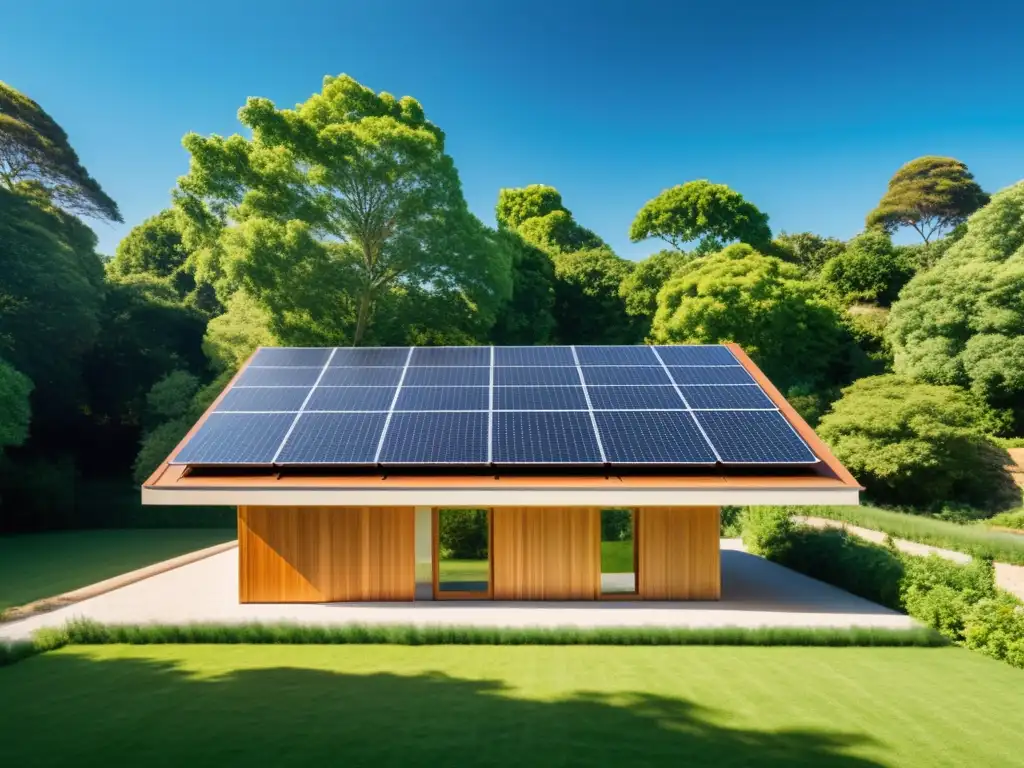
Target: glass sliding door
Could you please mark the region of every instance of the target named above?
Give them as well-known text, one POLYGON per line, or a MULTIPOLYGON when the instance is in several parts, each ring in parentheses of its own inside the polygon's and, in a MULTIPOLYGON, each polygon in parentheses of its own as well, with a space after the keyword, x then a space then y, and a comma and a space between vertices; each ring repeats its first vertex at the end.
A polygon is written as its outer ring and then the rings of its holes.
POLYGON ((601 588, 602 596, 628 595, 637 593, 635 529, 635 514, 633 510, 625 509, 603 509, 601 513, 601 588))
POLYGON ((488 509, 439 509, 434 512, 435 550, 435 599, 485 599, 491 596, 491 515, 488 509))

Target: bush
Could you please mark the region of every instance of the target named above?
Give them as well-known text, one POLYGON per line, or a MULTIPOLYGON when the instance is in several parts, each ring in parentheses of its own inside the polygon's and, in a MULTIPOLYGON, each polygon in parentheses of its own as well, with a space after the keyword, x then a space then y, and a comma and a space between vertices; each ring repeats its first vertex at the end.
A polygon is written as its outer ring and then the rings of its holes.
POLYGON ((476 560, 487 558, 488 536, 488 518, 486 510, 459 509, 445 509, 440 511, 439 543, 446 556, 455 559, 476 560))
MULTIPOLYGON (((1018 530, 1024 530, 1024 509, 1020 509, 999 514, 984 521, 986 526, 994 526, 1018 530)), ((1021 547, 1024 551, 1024 539, 1021 539, 1021 547)), ((1024 565, 1024 562, 1019 563, 1024 565)))
POLYGON ((735 506, 723 506, 720 511, 720 536, 724 538, 734 538, 743 536, 743 508, 735 506))
POLYGON ((749 507, 743 512, 742 531, 742 540, 747 551, 770 560, 781 562, 791 543, 794 527, 790 512, 786 507, 749 507))
POLYGON ((901 601, 907 613, 939 631, 943 635, 957 642, 963 641, 965 620, 972 607, 981 600, 995 596, 994 573, 991 562, 979 559, 973 560, 968 564, 962 565, 936 555, 924 557, 906 557, 904 578, 900 590, 901 601))
POLYGON ((995 597, 983 599, 974 605, 965 618, 964 643, 966 647, 979 651, 996 659, 1004 660, 1013 666, 1024 669, 1024 605, 1006 593, 1001 593, 995 597))
POLYGON ((917 383, 891 374, 860 379, 845 390, 819 425, 818 432, 845 466, 864 484, 870 497, 881 503, 927 509, 953 502, 990 510, 1006 509, 1020 505, 1020 491, 1005 467, 1010 461, 1007 453, 987 439, 988 432, 999 424, 998 416, 970 394, 958 388, 917 383))

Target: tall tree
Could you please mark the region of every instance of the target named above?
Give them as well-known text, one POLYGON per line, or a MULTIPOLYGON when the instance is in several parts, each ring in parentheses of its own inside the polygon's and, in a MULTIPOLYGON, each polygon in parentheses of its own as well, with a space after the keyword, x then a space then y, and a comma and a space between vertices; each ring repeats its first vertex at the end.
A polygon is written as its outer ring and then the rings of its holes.
POLYGON ((577 223, 571 212, 563 204, 561 195, 555 188, 544 185, 530 185, 522 188, 508 188, 500 190, 496 211, 499 227, 515 230, 526 242, 552 255, 572 252, 584 249, 607 248, 603 240, 593 232, 577 223))
POLYGON ((676 270, 694 259, 697 255, 675 250, 662 250, 639 262, 625 277, 620 285, 619 292, 625 303, 628 314, 645 316, 652 321, 657 308, 657 294, 676 270))
POLYGON ((250 98, 238 116, 252 132, 252 138, 187 135, 183 142, 192 155, 190 173, 180 181, 175 200, 191 225, 185 230, 186 246, 197 250, 204 270, 223 275, 221 290, 228 295, 241 286, 270 312, 274 330, 283 339, 365 342, 376 302, 423 291, 457 300, 490 323, 511 289, 508 252, 495 246, 487 231, 468 211, 452 159, 444 152, 444 132, 428 121, 416 99, 374 93, 348 76, 326 77, 322 90, 294 109, 279 110, 268 99, 250 98))
POLYGON ((842 241, 835 238, 820 236, 810 232, 794 233, 781 232, 772 242, 771 254, 798 266, 808 275, 815 275, 827 261, 839 255, 845 250, 846 246, 842 241))
POLYGON ((500 190, 496 210, 496 216, 499 226, 515 229, 528 219, 546 216, 555 211, 568 211, 563 204, 561 194, 553 187, 539 184, 535 184, 520 188, 505 188, 500 190))
POLYGON ((859 302, 873 303, 887 308, 894 301, 902 288, 913 276, 916 266, 907 255, 895 249, 888 234, 873 228, 851 239, 843 251, 825 263, 820 271, 820 281, 824 291, 845 306, 859 302))
POLYGON ((635 243, 651 237, 660 238, 677 250, 681 250, 685 244, 696 241, 713 240, 719 245, 735 241, 746 243, 756 248, 766 248, 771 240, 771 232, 768 226, 768 217, 739 193, 722 184, 715 184, 705 180, 695 180, 666 190, 645 204, 637 214, 630 228, 630 239, 635 243))
POLYGON ((27 182, 34 182, 43 186, 55 204, 70 211, 98 218, 121 222, 122 218, 116 204, 102 189, 82 165, 65 132, 37 103, 16 89, 0 81, 0 185, 12 191, 18 186, 27 182))
POLYGON ((867 227, 880 227, 891 233, 903 227, 912 227, 927 244, 934 235, 955 227, 988 202, 989 197, 974 180, 973 176, 963 162, 950 157, 926 156, 911 161, 900 168, 888 183, 888 189, 876 208, 866 216, 867 227))
POLYGON ((617 256, 607 247, 555 255, 555 309, 557 342, 564 344, 634 344, 642 341, 646 323, 643 318, 631 316, 626 312, 625 303, 619 294, 619 286, 634 267, 633 263, 617 256))
POLYGON ((502 309, 491 333, 491 339, 495 344, 510 345, 532 345, 549 343, 555 328, 555 269, 551 258, 543 251, 526 242, 517 232, 503 229, 500 234, 505 244, 512 251, 512 296, 502 309))

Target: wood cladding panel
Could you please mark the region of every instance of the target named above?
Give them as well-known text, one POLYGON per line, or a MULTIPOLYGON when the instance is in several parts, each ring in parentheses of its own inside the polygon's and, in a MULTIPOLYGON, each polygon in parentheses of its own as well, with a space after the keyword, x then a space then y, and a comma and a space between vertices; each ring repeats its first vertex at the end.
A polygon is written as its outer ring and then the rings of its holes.
POLYGON ((415 516, 412 508, 287 507, 238 507, 239 548, 239 602, 291 602, 402 601, 415 599, 415 516))
POLYGON ((638 577, 640 598, 656 600, 719 600, 721 595, 719 509, 715 507, 686 507, 670 508, 640 508, 636 516, 639 570, 638 577))
POLYGON ((597 509, 573 507, 566 508, 500 507, 492 510, 492 525, 493 599, 500 600, 591 600, 600 597, 600 515, 597 509))

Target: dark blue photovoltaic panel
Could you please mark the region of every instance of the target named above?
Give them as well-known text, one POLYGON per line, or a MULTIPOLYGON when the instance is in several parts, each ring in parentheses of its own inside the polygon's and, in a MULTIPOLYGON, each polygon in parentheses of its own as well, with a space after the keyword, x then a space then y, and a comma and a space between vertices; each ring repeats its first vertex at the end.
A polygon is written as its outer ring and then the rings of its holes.
POLYGON ((493 413, 493 462, 500 464, 578 464, 601 463, 600 451, 589 414, 585 412, 541 412, 507 411, 493 413))
POLYGON ((272 367, 266 368, 250 366, 246 368, 233 386, 312 386, 320 376, 322 368, 306 367, 272 367))
POLYGON ((698 411, 693 412, 717 450, 723 462, 740 464, 757 463, 777 464, 784 463, 813 463, 818 460, 780 413, 776 411, 698 411))
POLYGON ((752 409, 763 408, 774 409, 775 405, 757 385, 711 385, 709 386, 688 386, 680 388, 690 407, 694 409, 752 409))
POLYGON ((395 411, 487 411, 489 407, 489 387, 436 387, 402 387, 395 407, 395 411))
POLYGON ((293 430, 278 457, 277 464, 373 464, 382 430, 387 417, 385 413, 303 413, 299 417, 293 430))
POLYGON ((409 356, 409 348, 405 347, 395 348, 338 348, 330 360, 330 367, 404 367, 409 356))
POLYGON ((373 367, 371 368, 329 368, 325 370, 319 384, 321 386, 381 386, 394 388, 398 384, 402 374, 402 368, 394 367, 373 367))
POLYGON ((214 411, 285 411, 298 412, 310 391, 310 387, 246 387, 229 389, 214 411))
POLYGON ((659 409, 685 409, 685 404, 673 386, 594 386, 587 389, 593 409, 598 410, 659 409))
POLYGON ((403 386, 489 386, 490 369, 486 367, 423 367, 413 368, 409 367, 403 381, 403 386))
POLYGON ((678 385, 736 384, 753 384, 757 382, 740 366, 726 367, 680 367, 669 367, 669 371, 678 385))
POLYGON ((270 347, 258 349, 249 365, 262 366, 297 366, 322 367, 327 361, 331 353, 331 348, 277 348, 270 347))
POLYGON ((571 348, 567 346, 533 347, 519 347, 495 347, 495 366, 572 366, 576 365, 571 348))
POLYGON ((578 369, 574 367, 503 367, 494 369, 494 386, 521 386, 542 385, 546 386, 559 385, 580 385, 580 379, 578 369))
POLYGON ((292 413, 274 414, 256 414, 224 412, 210 414, 200 428, 169 463, 174 464, 266 464, 271 462, 282 440, 296 417, 292 413))
POLYGON ((577 346, 576 350, 580 365, 660 365, 650 347, 644 346, 577 346))
POLYGON ((673 366, 700 366, 739 365, 738 361, 729 349, 720 345, 702 346, 675 345, 677 346, 660 346, 656 347, 657 352, 666 365, 673 366))
POLYGON ((587 410, 587 404, 582 386, 537 386, 509 387, 495 387, 494 402, 494 410, 587 410))
POLYGON ((488 460, 488 412, 447 413, 396 413, 391 416, 380 457, 381 464, 486 464, 488 460))
POLYGON ((388 411, 394 398, 395 388, 391 387, 329 387, 319 386, 313 392, 304 410, 309 411, 388 411))
POLYGON ((414 366, 490 366, 490 347, 415 347, 410 364, 414 366))
POLYGON ((671 383, 664 369, 660 366, 630 367, 602 366, 587 366, 582 368, 585 381, 588 385, 670 385, 671 383))
POLYGON ((595 414, 598 427, 607 460, 613 463, 648 464, 652 463, 691 464, 716 464, 716 457, 688 412, 674 411, 606 411, 595 414))

